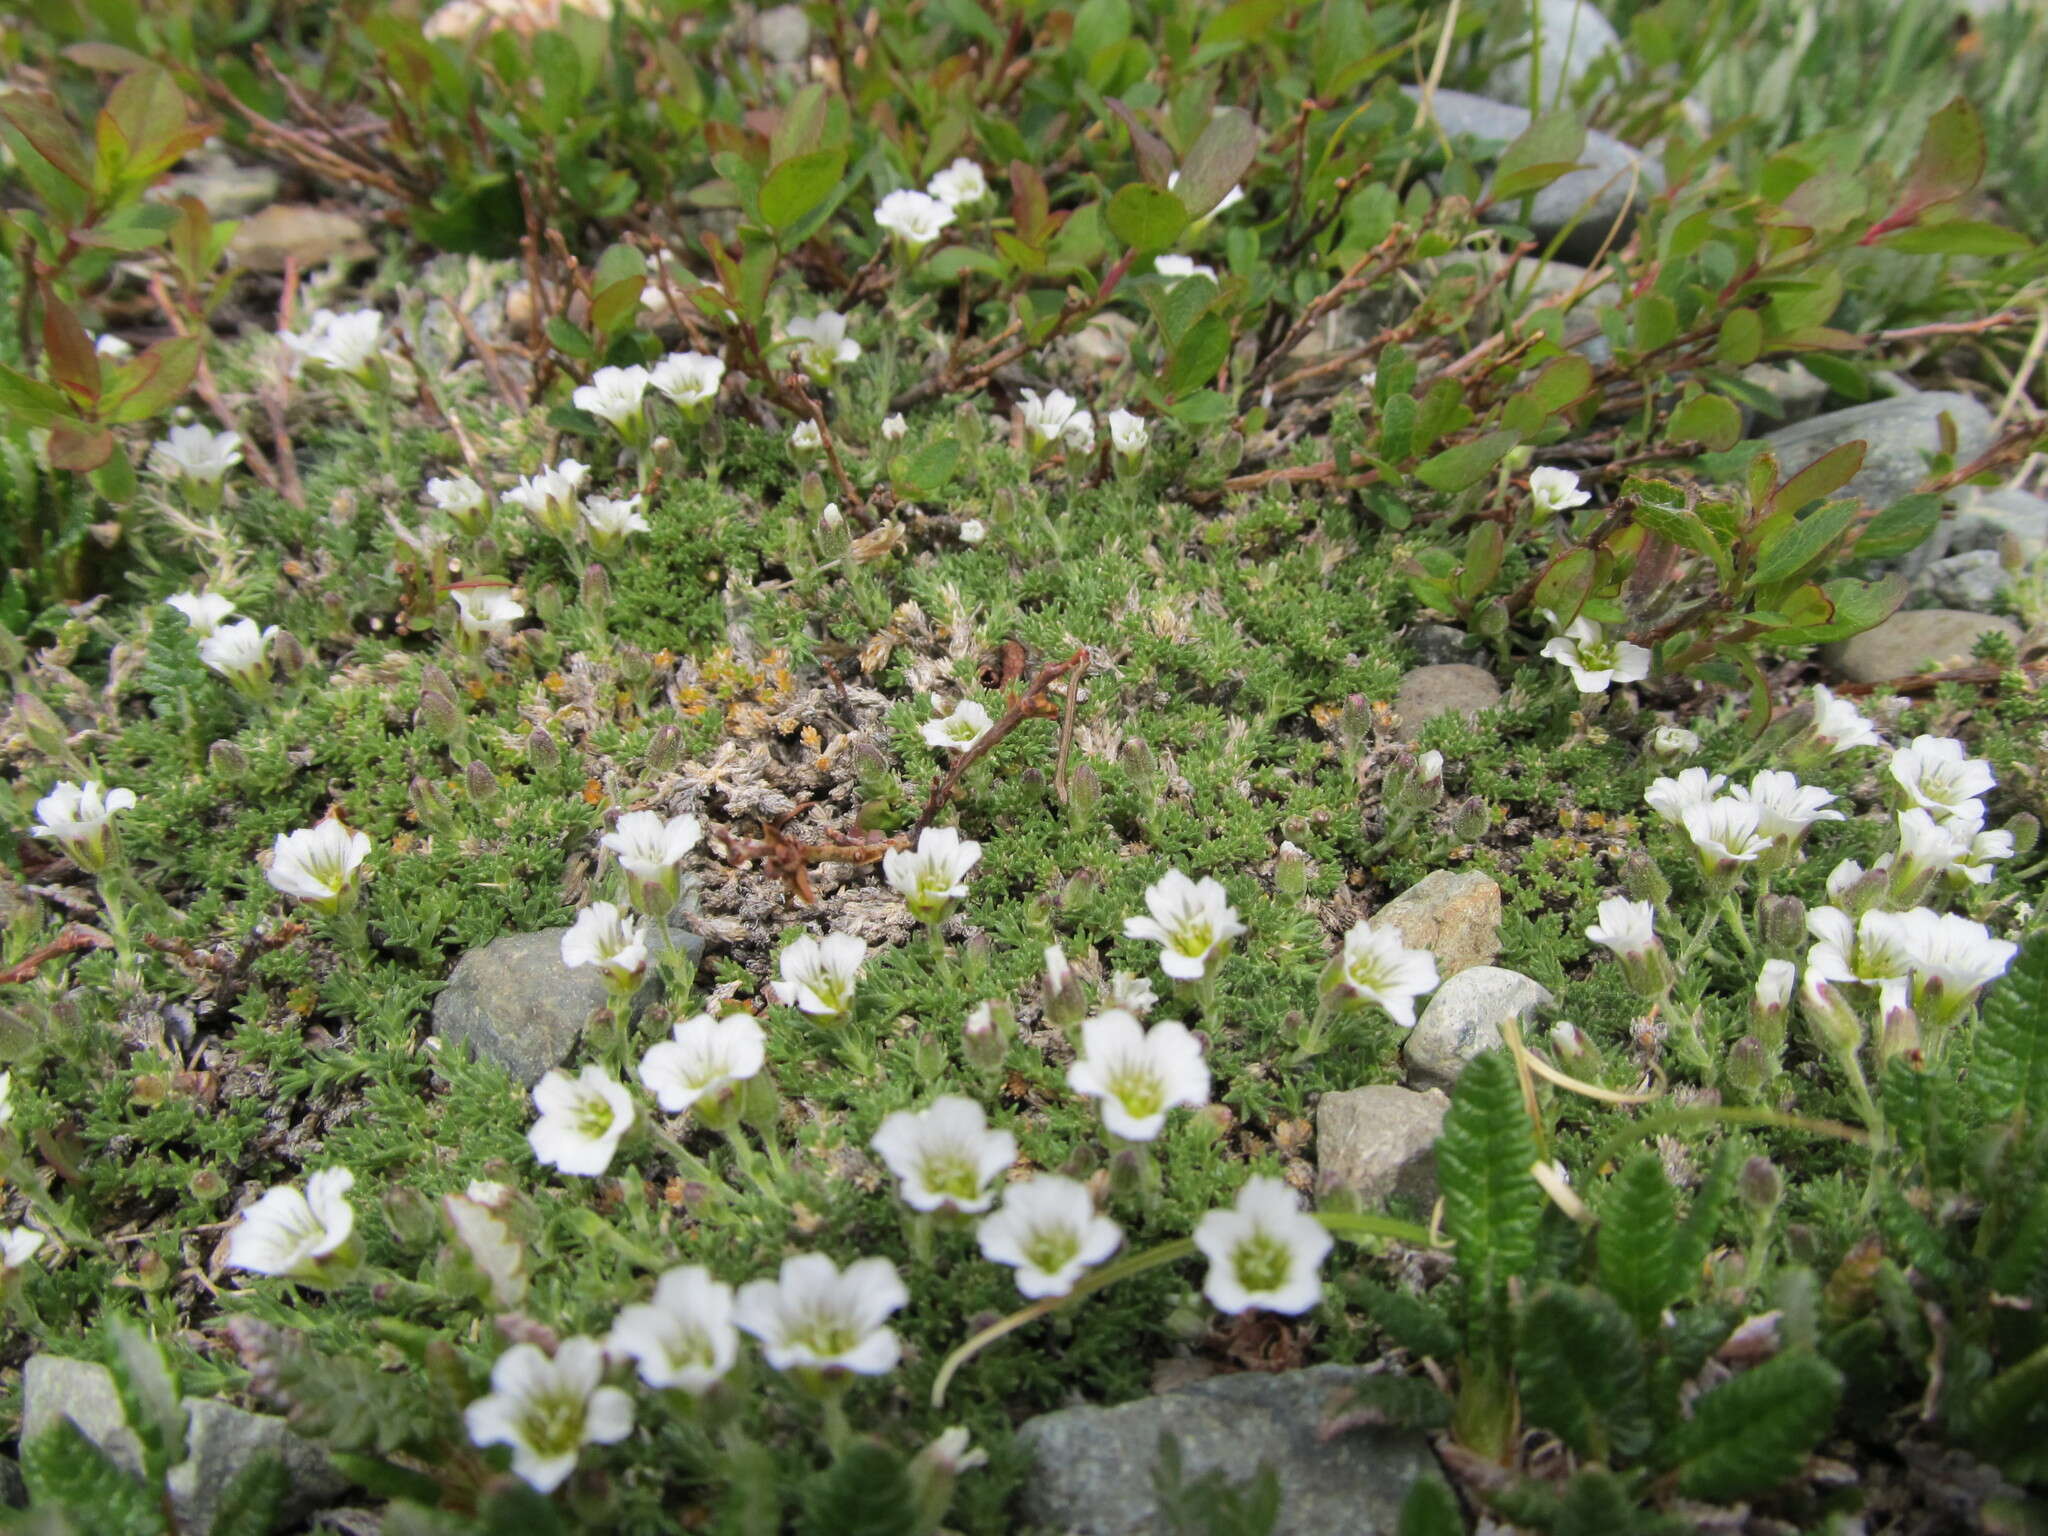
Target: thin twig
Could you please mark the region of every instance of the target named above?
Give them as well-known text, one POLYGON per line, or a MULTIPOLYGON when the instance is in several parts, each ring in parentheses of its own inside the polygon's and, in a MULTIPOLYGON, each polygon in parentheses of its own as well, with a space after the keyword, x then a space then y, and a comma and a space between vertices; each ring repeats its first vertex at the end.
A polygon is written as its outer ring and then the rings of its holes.
MULTIPOLYGON (((1052 682, 1086 667, 1089 655, 1085 646, 1066 660, 1043 667, 1023 692, 1012 700, 1002 716, 974 744, 956 756, 948 772, 935 782, 924 808, 909 834, 912 838, 928 826, 953 795, 967 771, 1027 718, 1050 718, 1058 712, 1045 696, 1052 682)), ((1078 677, 1069 681, 1070 694, 1077 685, 1078 677)))

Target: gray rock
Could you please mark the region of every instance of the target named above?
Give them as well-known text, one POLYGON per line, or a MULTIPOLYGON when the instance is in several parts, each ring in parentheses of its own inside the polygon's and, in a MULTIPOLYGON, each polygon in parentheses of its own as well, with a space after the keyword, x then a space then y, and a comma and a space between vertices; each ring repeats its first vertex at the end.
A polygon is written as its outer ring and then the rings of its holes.
POLYGON ((1913 491, 1927 475, 1925 455, 1939 449, 1941 415, 1947 413, 1955 423, 1958 463, 1970 461, 1990 445, 1993 433, 1992 415, 1971 396, 1949 392, 1929 392, 1897 396, 1826 414, 1773 431, 1764 440, 1786 474, 1796 473, 1843 444, 1860 440, 1868 445, 1863 466, 1842 492, 1880 510, 1913 491))
POLYGON ((1449 625, 1426 623, 1413 626, 1401 636, 1420 664, 1441 665, 1468 662, 1474 653, 1466 646, 1470 637, 1463 631, 1449 625))
MULTIPOLYGON (((1623 220, 1618 238, 1625 240, 1637 206, 1665 188, 1662 171, 1638 150, 1604 133, 1589 131, 1578 162, 1584 168, 1568 173, 1534 195, 1528 224, 1546 243, 1571 225, 1571 233, 1561 244, 1562 255, 1577 260, 1590 260, 1599 250, 1617 219, 1623 220)), ((1464 92, 1438 89, 1432 97, 1435 120, 1447 137, 1469 136, 1506 145, 1521 135, 1533 119, 1528 109, 1464 92)), ((1520 222, 1520 198, 1489 210, 1485 218, 1492 222, 1520 222)), ((1420 99, 1418 87, 1402 87, 1412 99, 1420 99)))
POLYGON ((1953 609, 1924 609, 1899 612, 1869 631, 1823 649, 1822 659, 1846 680, 1861 683, 1880 683, 1932 669, 1940 670, 1972 664, 1972 648, 1978 637, 1987 632, 2003 633, 2017 643, 2023 634, 2018 625, 2006 618, 1953 609))
POLYGON ((1942 558, 1926 566, 1914 579, 1913 592, 1952 609, 1973 611, 1989 608, 2008 585, 2009 576, 1996 549, 1975 549, 1942 558))
POLYGON ((1426 1439, 1415 1432, 1363 1429, 1321 1442, 1319 1427, 1363 1373, 1354 1367, 1326 1364, 1295 1371, 1221 1376, 1169 1393, 1112 1407, 1083 1406, 1040 1415, 1018 1431, 1037 1464, 1024 1494, 1024 1515, 1038 1526, 1075 1536, 1146 1536, 1158 1530, 1150 1480, 1162 1432, 1178 1442, 1185 1476, 1191 1479, 1215 1469, 1234 1482, 1254 1477, 1262 1463, 1272 1465, 1282 1494, 1274 1536, 1393 1536, 1401 1504, 1413 1482, 1435 1468, 1426 1439))
POLYGON ((1395 1086, 1378 1085, 1324 1094, 1316 1110, 1316 1154, 1319 1190, 1325 1194, 1341 1189, 1368 1207, 1382 1206, 1393 1197, 1418 1210, 1427 1210, 1438 1196, 1434 1150, 1450 1101, 1440 1090, 1417 1092, 1395 1086))
POLYGON ((1402 1048, 1409 1082, 1416 1087, 1450 1089, 1469 1062, 1482 1052, 1502 1047, 1500 1022, 1514 1017, 1523 1021, 1526 1034, 1528 1015, 1556 1001, 1546 988, 1526 975, 1489 965, 1478 965, 1462 971, 1446 980, 1433 995, 1402 1048))
POLYGON ((155 201, 172 202, 183 196, 195 196, 215 219, 240 219, 256 214, 274 202, 281 187, 278 173, 266 166, 242 166, 223 153, 214 152, 199 156, 189 170, 170 176, 151 189, 149 196, 155 201))
MULTIPOLYGON (((233 1478, 261 1455, 281 1458, 291 1486, 285 1504, 286 1519, 297 1520, 342 1496, 351 1485, 319 1447, 293 1433, 283 1418, 252 1413, 212 1399, 187 1399, 187 1459, 171 1469, 166 1483, 182 1529, 203 1536, 221 1513, 221 1496, 233 1478)), ((32 1441, 67 1417, 119 1467, 139 1475, 142 1469, 141 1444, 128 1426, 109 1370, 95 1363, 46 1354, 30 1357, 23 1370, 22 1440, 32 1441)))
POLYGON ((1739 378, 1768 397, 1773 405, 1772 420, 1794 425, 1812 418, 1826 399, 1828 392, 1826 384, 1797 363, 1760 361, 1741 370, 1739 378))
POLYGON ((1492 961, 1499 952, 1499 932, 1502 920, 1502 893, 1496 882, 1481 873, 1435 870, 1372 915, 1371 927, 1396 929, 1409 947, 1429 950, 1436 958, 1440 979, 1492 961))
POLYGON ((762 11, 754 21, 754 36, 761 49, 777 64, 785 67, 794 65, 804 57, 810 47, 810 25, 801 6, 794 4, 784 4, 762 11))
POLYGON ((1968 552, 1999 549, 2008 535, 2018 541, 2023 559, 2032 560, 2048 550, 2048 500, 2026 491, 2006 488, 1990 489, 1966 488, 1959 492, 1956 506, 1919 552, 1923 566, 1943 557, 1968 552))
POLYGON ((376 254, 363 223, 348 214, 304 205, 274 204, 241 222, 227 248, 232 261, 258 271, 283 272, 289 259, 303 272, 334 262, 346 264, 369 260, 376 254))
MULTIPOLYGON (((436 1001, 433 1014, 434 1031, 450 1046, 466 1042, 482 1057, 498 1062, 519 1082, 528 1086, 569 1057, 593 1014, 608 1007, 607 985, 595 968, 571 968, 561 963, 560 946, 564 928, 506 936, 463 955, 436 1001)), ((704 943, 698 936, 677 932, 674 941, 689 954, 692 966, 701 958, 704 943)), ((651 982, 638 1001, 643 1004, 653 989, 651 982)))
POLYGON ((1455 711, 1470 720, 1499 702, 1501 691, 1498 683, 1486 669, 1467 663, 1447 663, 1414 668, 1404 675, 1398 686, 1394 708, 1397 716, 1396 738, 1405 742, 1415 741, 1428 721, 1455 711))
POLYGON ((1486 90, 1490 96, 1543 110, 1572 105, 1572 88, 1592 70, 1597 60, 1610 50, 1619 55, 1623 51, 1620 37, 1606 17, 1585 0, 1539 0, 1534 9, 1537 35, 1532 42, 1536 60, 1538 95, 1530 100, 1530 58, 1526 52, 1497 67, 1487 79, 1486 90))

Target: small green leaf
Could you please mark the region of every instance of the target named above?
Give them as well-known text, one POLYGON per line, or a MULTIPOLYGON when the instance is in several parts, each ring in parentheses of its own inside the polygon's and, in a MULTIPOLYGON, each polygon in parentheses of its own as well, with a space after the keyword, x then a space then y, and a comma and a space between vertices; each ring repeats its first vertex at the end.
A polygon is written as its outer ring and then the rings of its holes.
POLYGON ((1229 417, 1233 409, 1230 398, 1213 389, 1203 389, 1175 402, 1166 408, 1166 414, 1179 423, 1189 426, 1201 426, 1212 425, 1229 417))
POLYGON ((1836 1368, 1811 1353, 1795 1352, 1776 1356, 1701 1395, 1693 1404, 1693 1416, 1680 1425, 1671 1442, 1683 1494, 1721 1504, 1759 1494, 1795 1475, 1832 1424, 1843 1382, 1836 1368))
POLYGON ((1986 138, 1976 110, 1966 96, 1958 95, 1931 118, 1902 193, 1901 208, 1915 215, 1926 208, 1959 199, 1975 188, 1982 179, 1987 159, 1986 138))
POLYGON ((1690 1290, 1693 1277, 1686 1272, 1680 1246, 1675 1197, 1658 1157, 1647 1149, 1637 1151, 1615 1176, 1601 1205, 1597 1246, 1601 1284, 1645 1335, 1654 1334, 1662 1311, 1690 1290))
POLYGON ((1504 1050, 1489 1050, 1472 1059, 1460 1077, 1436 1152, 1444 1205, 1444 1227, 1454 1246, 1459 1270, 1481 1316, 1502 1304, 1510 1278, 1528 1278, 1537 1258, 1536 1232, 1544 1210, 1544 1196, 1529 1171, 1538 1160, 1536 1143, 1513 1065, 1504 1050))
POLYGON ((1858 558, 1885 559, 1904 554, 1919 546, 1940 523, 1943 499, 1937 493, 1914 493, 1903 497, 1879 513, 1866 524, 1856 540, 1851 552, 1858 558))
POLYGON ((1218 109, 1184 158, 1174 190, 1188 219, 1199 218, 1209 213, 1240 182, 1256 158, 1260 140, 1259 131, 1248 113, 1235 106, 1218 109))
POLYGON ((595 356, 595 346, 590 336, 564 316, 554 315, 549 317, 544 326, 545 333, 555 348, 565 356, 578 361, 586 361, 595 356))
POLYGON ((1766 514, 1778 511, 1796 513, 1811 503, 1831 495, 1848 484, 1863 467, 1868 445, 1860 439, 1838 446, 1780 484, 1762 505, 1766 514))
POLYGON ((762 222, 778 235, 792 228, 826 201, 838 184, 846 163, 846 150, 833 147, 798 155, 774 167, 762 183, 760 196, 762 222))
POLYGON ((2037 934, 2030 939, 2007 974, 1993 985, 1981 1004, 1981 1018, 1972 1069, 1974 1093, 1992 1120, 2004 1120, 2018 1115, 2037 1128, 2048 1124, 2048 935, 2037 934))
POLYGON ((1961 219, 1898 230, 1882 241, 1884 248, 1911 254, 1962 255, 1991 257, 2015 254, 2032 249, 2033 242, 2019 231, 1985 222, 1961 219))
POLYGON ((1554 562, 1537 583, 1531 602, 1533 608, 1554 614, 1560 628, 1578 617, 1591 592, 1598 567, 1598 557, 1593 550, 1581 548, 1572 550, 1554 562))
POLYGON ((1222 316, 1211 314, 1198 321, 1173 353, 1166 372, 1165 387, 1169 393, 1176 395, 1207 386, 1215 377, 1229 354, 1232 328, 1222 316))
POLYGON ((1163 188, 1140 182, 1126 185, 1111 198, 1105 213, 1110 230, 1127 245, 1143 255, 1168 250, 1189 222, 1186 209, 1176 195, 1163 188))
POLYGON ((1682 404, 1667 420, 1662 435, 1664 441, 1672 443, 1698 442, 1711 451, 1725 451, 1741 439, 1742 419, 1740 410, 1724 396, 1703 393, 1682 404))
POLYGON ((1490 196, 1497 203, 1538 191, 1576 169, 1585 144, 1586 129, 1569 112, 1552 112, 1536 117, 1522 134, 1506 147, 1497 166, 1490 196))
POLYGON ((902 496, 920 498, 933 496, 942 489, 956 471, 962 452, 959 440, 946 435, 929 442, 912 455, 896 455, 890 462, 889 471, 891 480, 902 496))
POLYGON ((1802 520, 1781 532, 1760 550, 1754 580, 1760 587, 1798 576, 1823 559, 1849 529, 1858 512, 1857 502, 1846 499, 1826 504, 1802 520))
POLYGON ((1440 492, 1455 493, 1475 484, 1493 470, 1505 456, 1520 440, 1520 434, 1502 429, 1438 453, 1418 467, 1415 474, 1423 483, 1440 492))
POLYGON ((1465 1536, 1464 1518, 1457 1497, 1438 1474, 1431 1472, 1412 1484, 1402 1503, 1395 1536, 1465 1536))
POLYGON ((158 1343, 139 1326, 122 1318, 112 1324, 114 1348, 109 1370, 128 1423, 142 1445, 149 1479, 157 1482, 185 1457, 186 1412, 177 1383, 158 1343))
POLYGON ((1723 319, 1716 341, 1716 361, 1731 368, 1742 368, 1755 361, 1761 352, 1763 333, 1761 317, 1754 309, 1731 310, 1723 319))

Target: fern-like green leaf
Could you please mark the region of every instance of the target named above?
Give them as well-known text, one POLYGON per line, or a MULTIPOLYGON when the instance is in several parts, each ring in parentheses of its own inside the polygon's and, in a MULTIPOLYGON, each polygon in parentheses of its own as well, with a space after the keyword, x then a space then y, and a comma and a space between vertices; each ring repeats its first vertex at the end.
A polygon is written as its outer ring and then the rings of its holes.
POLYGON ((798 1528, 803 1536, 913 1536, 918 1527, 917 1504, 903 1458, 877 1442, 859 1441, 847 1448, 832 1467, 811 1483, 805 1499, 805 1517, 798 1528))
POLYGON ((186 1412, 177 1383, 159 1345, 145 1330, 125 1319, 117 1319, 112 1328, 114 1344, 110 1374, 128 1424, 142 1447, 146 1479, 154 1485, 185 1458, 186 1412))
POLYGON ((1537 1160, 1537 1147, 1513 1066, 1505 1052, 1494 1051, 1475 1058, 1463 1072, 1437 1148, 1438 1177, 1444 1200, 1445 1222, 1477 1319, 1500 1307, 1509 1278, 1526 1275, 1533 1265, 1544 1198, 1530 1171, 1537 1160))
POLYGON ((96 1536, 161 1536, 166 1524, 161 1497, 114 1463, 77 1428, 67 1417, 22 1447, 21 1467, 34 1507, 64 1511, 81 1519, 80 1530, 90 1530, 96 1536))
POLYGON ((227 1484, 208 1536, 269 1536, 279 1525, 283 1503, 290 1490, 290 1479, 279 1456, 263 1455, 248 1464, 227 1484))
POLYGON ((1429 1474, 1413 1484, 1403 1502, 1398 1521, 1397 1536, 1465 1536, 1465 1525, 1457 1497, 1441 1477, 1429 1474))
POLYGON ((1983 1002, 1971 1078, 1985 1114, 1999 1120, 2022 1112, 2033 1125, 2048 1123, 2048 934, 2037 934, 2026 944, 2007 975, 1994 985, 1983 1002))
POLYGON ((1644 1148, 1634 1153, 1614 1179, 1602 1207, 1597 1242, 1600 1285, 1645 1334, 1654 1331, 1663 1310, 1692 1288, 1673 1193, 1658 1156, 1644 1148))
POLYGON ((1724 1141, 1708 1166, 1679 1229, 1678 1256, 1686 1280, 1679 1296, 1688 1293, 1719 1236, 1724 1214, 1734 1191, 1745 1154, 1738 1142, 1724 1141))
POLYGON ((2033 1482, 2048 1474, 2048 1346, 2043 1347, 1978 1387, 1970 1396, 1966 1418, 1973 1448, 2018 1481, 2033 1482))
POLYGON ((1693 1417, 1679 1428, 1670 1442, 1682 1492, 1688 1497, 1725 1503, 1761 1493, 1795 1474, 1832 1424, 1842 1389, 1841 1373, 1815 1354, 1798 1352, 1777 1356, 1705 1393, 1695 1402, 1693 1417))
POLYGON ((1594 1288, 1547 1287, 1522 1309, 1516 1353, 1516 1372, 1525 1419, 1554 1433, 1584 1458, 1606 1461, 1640 1452, 1650 1439, 1642 1344, 1634 1325, 1615 1299, 1594 1288))
POLYGON ((1404 1290, 1384 1287, 1362 1280, 1349 1287, 1348 1295, 1396 1345, 1418 1357, 1448 1360, 1460 1352, 1462 1345, 1457 1331, 1440 1307, 1430 1300, 1404 1290))
POLYGON ((2048 1309, 2048 1184, 2035 1182, 2026 1203, 2001 1237, 1991 1273, 1991 1290, 2004 1295, 2027 1298, 2038 1309, 2048 1309))

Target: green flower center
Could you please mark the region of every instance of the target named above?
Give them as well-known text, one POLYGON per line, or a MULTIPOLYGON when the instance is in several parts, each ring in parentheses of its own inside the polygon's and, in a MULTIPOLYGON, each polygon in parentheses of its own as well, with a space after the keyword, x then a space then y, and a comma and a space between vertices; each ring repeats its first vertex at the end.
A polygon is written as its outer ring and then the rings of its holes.
POLYGON ((1158 1074, 1139 1064, 1130 1063, 1117 1067, 1108 1080, 1111 1093, 1133 1118, 1142 1119, 1160 1112, 1164 1105, 1165 1094, 1164 1085, 1158 1074))
POLYGON ((587 1404, 581 1395, 563 1391, 550 1391, 529 1400, 520 1426, 530 1447, 544 1458, 573 1455, 583 1443, 587 1404))
POLYGON ((1196 958, 1206 955, 1214 943, 1213 925, 1204 918, 1188 917, 1181 920, 1172 931, 1172 946, 1179 953, 1196 958))
POLYGON ((1070 1228, 1038 1228, 1032 1231, 1021 1246, 1023 1254, 1033 1269, 1048 1274, 1057 1273, 1074 1260, 1080 1249, 1079 1235, 1070 1228))
POLYGON ((974 1160, 960 1149, 947 1149, 925 1155, 920 1165, 921 1182, 930 1193, 965 1203, 976 1200, 980 1193, 980 1171, 974 1160))
POLYGON ((577 1109, 575 1117, 579 1131, 586 1137, 593 1140, 601 1139, 609 1133, 615 1121, 615 1114, 610 1104, 604 1099, 594 1097, 584 1101, 577 1109))
POLYGON ((1254 1295, 1275 1292, 1288 1281, 1292 1268, 1292 1254, 1287 1244, 1267 1233, 1256 1231, 1236 1245, 1231 1254, 1231 1268, 1240 1286, 1254 1295))

